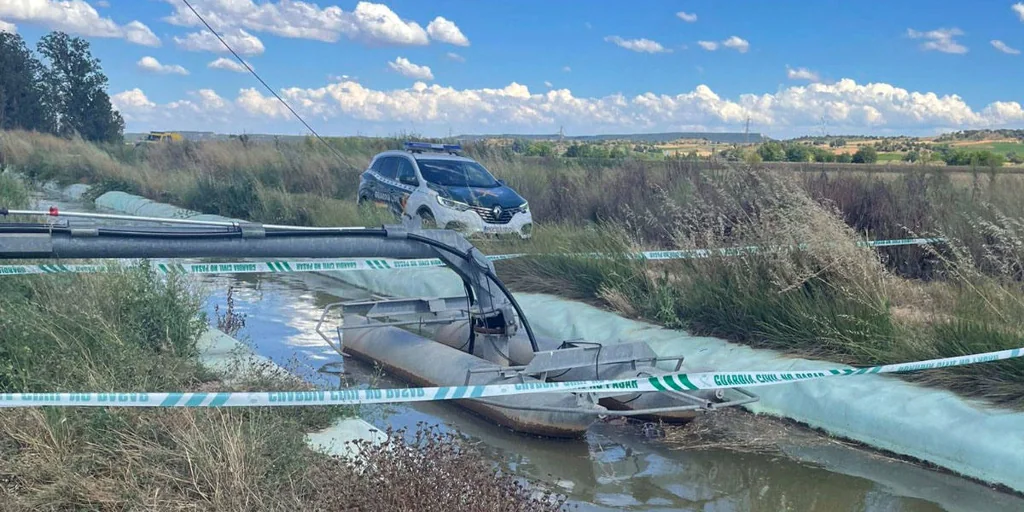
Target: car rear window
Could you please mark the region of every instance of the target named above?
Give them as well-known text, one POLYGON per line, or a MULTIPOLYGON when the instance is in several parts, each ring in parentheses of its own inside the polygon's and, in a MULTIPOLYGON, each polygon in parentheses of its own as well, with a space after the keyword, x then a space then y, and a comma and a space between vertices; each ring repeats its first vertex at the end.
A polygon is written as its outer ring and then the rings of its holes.
POLYGON ((471 161, 422 158, 424 159, 416 159, 422 176, 427 182, 442 186, 455 186, 485 188, 501 186, 496 180, 481 164, 471 161))

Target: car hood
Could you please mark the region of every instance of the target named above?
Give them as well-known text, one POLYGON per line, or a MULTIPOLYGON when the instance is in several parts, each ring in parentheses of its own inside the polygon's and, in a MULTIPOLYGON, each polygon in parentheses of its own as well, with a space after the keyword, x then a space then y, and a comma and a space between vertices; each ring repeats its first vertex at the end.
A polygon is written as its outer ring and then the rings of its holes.
POLYGON ((448 186, 449 187, 432 187, 443 197, 468 204, 472 206, 480 206, 490 208, 497 205, 504 209, 515 208, 526 202, 521 196, 512 189, 506 186, 481 188, 448 186))

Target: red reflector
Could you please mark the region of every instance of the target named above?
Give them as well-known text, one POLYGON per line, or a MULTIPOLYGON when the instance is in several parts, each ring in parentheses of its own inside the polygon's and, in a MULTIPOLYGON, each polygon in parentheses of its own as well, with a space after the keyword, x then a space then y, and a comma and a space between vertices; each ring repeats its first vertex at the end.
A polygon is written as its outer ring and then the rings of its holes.
POLYGON ((59 214, 58 208, 55 206, 50 206, 49 209, 49 215, 54 216, 58 216, 59 214))

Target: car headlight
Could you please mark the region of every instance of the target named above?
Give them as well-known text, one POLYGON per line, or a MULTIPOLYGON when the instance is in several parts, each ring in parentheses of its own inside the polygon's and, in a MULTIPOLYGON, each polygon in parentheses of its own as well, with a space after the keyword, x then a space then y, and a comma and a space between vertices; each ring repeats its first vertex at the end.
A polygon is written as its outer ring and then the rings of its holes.
POLYGON ((470 208, 468 204, 457 201, 451 200, 438 195, 437 200, 440 205, 447 208, 454 209, 460 211, 465 211, 470 208))
POLYGON ((529 206, 528 202, 524 202, 519 208, 524 213, 529 213, 529 206))

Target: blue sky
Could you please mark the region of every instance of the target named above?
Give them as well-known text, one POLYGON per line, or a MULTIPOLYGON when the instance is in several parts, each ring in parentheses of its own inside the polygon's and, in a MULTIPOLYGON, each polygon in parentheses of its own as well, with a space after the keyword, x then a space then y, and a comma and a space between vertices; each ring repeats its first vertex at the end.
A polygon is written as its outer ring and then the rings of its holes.
MULTIPOLYGON (((928 134, 955 129, 1024 126, 1020 86, 1024 77, 1024 4, 1011 1, 800 2, 650 0, 643 2, 517 0, 508 2, 470 0, 361 2, 351 1, 192 0, 193 5, 241 51, 249 63, 323 134, 344 134, 555 132, 561 127, 573 134, 683 130, 740 131, 749 116, 752 130, 778 137, 822 133, 928 134)), ((110 92, 132 131, 162 129, 303 133, 303 129, 249 74, 209 65, 225 55, 181 0, 0 0, 0 29, 17 31, 31 43, 51 28, 88 38, 110 79, 110 92)))

